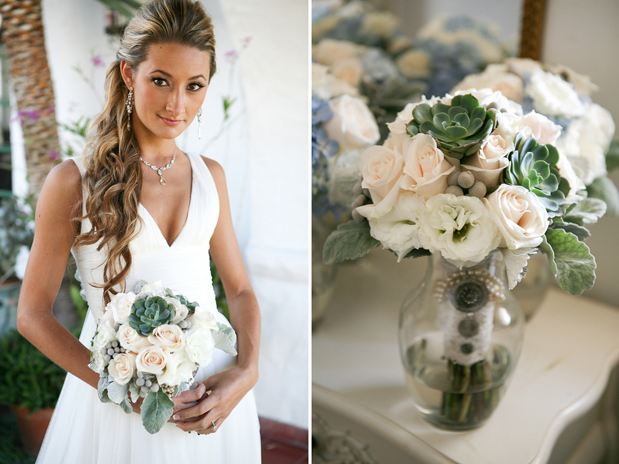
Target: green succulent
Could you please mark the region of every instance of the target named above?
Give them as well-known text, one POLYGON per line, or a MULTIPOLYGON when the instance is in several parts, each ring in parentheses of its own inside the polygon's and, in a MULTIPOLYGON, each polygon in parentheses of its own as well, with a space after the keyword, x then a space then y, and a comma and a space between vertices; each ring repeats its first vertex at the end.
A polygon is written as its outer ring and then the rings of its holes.
POLYGON ((183 295, 179 294, 173 294, 171 290, 168 288, 166 288, 168 295, 169 296, 176 299, 180 301, 181 304, 185 305, 188 309, 189 310, 188 314, 190 315, 194 314, 195 310, 195 308, 200 305, 196 302, 189 302, 183 295))
POLYGON ((175 315, 175 311, 174 306, 161 297, 156 296, 151 298, 137 300, 132 306, 129 321, 130 326, 136 330, 140 335, 145 336, 152 334, 155 328, 161 325, 170 323, 173 319, 175 315))
POLYGON ((479 102, 472 94, 453 96, 451 106, 440 103, 433 105, 423 104, 416 106, 413 112, 413 118, 406 127, 410 136, 414 136, 420 133, 428 134, 436 140, 438 148, 447 156, 457 159, 476 153, 480 148, 486 136, 490 134, 495 128, 497 123, 494 109, 487 110, 479 105, 479 102))
POLYGON ((550 217, 558 216, 561 212, 561 207, 570 189, 568 181, 560 176, 557 166, 559 159, 559 154, 556 148, 551 144, 541 145, 531 136, 525 140, 519 138, 516 142, 517 150, 512 153, 509 168, 504 171, 505 182, 512 185, 520 185, 536 194, 547 211, 550 217))

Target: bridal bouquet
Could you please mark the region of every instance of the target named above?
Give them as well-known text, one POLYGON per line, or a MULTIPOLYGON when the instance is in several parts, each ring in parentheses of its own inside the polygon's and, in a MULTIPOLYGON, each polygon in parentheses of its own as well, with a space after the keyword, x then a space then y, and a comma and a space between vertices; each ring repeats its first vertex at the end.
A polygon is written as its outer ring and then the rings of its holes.
POLYGON ((91 342, 91 362, 88 366, 100 375, 98 393, 101 401, 117 403, 128 414, 132 412, 131 402, 136 403, 140 397, 144 398, 141 408, 141 413, 144 426, 149 433, 157 433, 172 415, 174 404, 171 398, 190 388, 199 367, 207 365, 211 361, 215 347, 236 356, 235 344, 236 335, 233 329, 216 321, 213 315, 179 293, 162 286, 160 281, 149 283, 139 281, 132 292, 116 294, 107 305, 91 342))
POLYGON ((590 235, 587 228, 606 212, 606 202, 588 196, 570 161, 555 145, 563 128, 535 111, 524 114, 521 105, 508 99, 499 91, 471 89, 408 104, 389 127, 390 135, 382 146, 372 146, 363 153, 359 165, 363 180, 356 190, 359 195, 354 204, 354 221, 341 225, 328 239, 324 248, 324 260, 328 263, 361 257, 380 244, 394 252, 399 259, 439 253, 449 262, 461 269, 481 262, 496 248, 500 249, 506 262, 510 290, 521 280, 529 255, 540 249, 547 254, 552 269, 562 289, 577 295, 593 285, 595 278, 595 261, 584 241, 590 235))

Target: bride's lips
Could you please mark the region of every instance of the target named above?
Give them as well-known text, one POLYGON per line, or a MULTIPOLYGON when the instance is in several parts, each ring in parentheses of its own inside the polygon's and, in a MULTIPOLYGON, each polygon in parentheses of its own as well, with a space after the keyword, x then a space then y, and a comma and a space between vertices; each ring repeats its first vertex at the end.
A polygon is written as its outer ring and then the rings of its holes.
POLYGON ((170 126, 176 126, 182 122, 182 120, 174 120, 165 118, 161 116, 159 116, 165 124, 169 125, 170 126))

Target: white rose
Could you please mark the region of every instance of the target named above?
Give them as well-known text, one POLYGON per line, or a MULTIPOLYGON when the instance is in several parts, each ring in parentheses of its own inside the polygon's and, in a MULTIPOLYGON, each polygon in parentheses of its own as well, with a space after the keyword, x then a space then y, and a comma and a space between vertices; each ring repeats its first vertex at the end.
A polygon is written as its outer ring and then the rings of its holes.
POLYGON ((117 384, 124 385, 130 381, 135 371, 136 361, 136 355, 132 353, 117 353, 109 363, 108 370, 109 373, 117 384))
POLYGON ((361 99, 342 94, 341 96, 331 100, 329 106, 333 113, 332 118, 324 123, 323 125, 330 139, 338 142, 342 150, 347 150, 367 147, 374 144, 379 140, 380 136, 379 130, 374 117, 366 105, 361 99))
POLYGON ((177 325, 162 324, 154 329, 153 334, 148 336, 148 340, 151 344, 160 346, 160 347, 168 349, 168 351, 173 352, 177 351, 183 347, 184 337, 182 329, 177 325))
POLYGON ((445 157, 442 151, 438 149, 436 141, 434 138, 426 134, 421 133, 416 135, 412 138, 411 142, 404 153, 404 175, 400 183, 402 189, 413 191, 426 199, 437 194, 444 192, 447 187, 447 179, 449 175, 456 168, 445 157))
POLYGON ((443 257, 459 268, 476 264, 480 262, 494 249, 498 246, 501 236, 493 222, 488 210, 481 200, 475 197, 446 194, 439 194, 426 201, 426 212, 419 232, 423 248, 427 249, 434 253, 441 253, 443 257))
POLYGON ((324 39, 312 47, 312 53, 314 60, 319 63, 325 65, 330 66, 340 61, 350 58, 355 58, 360 56, 365 52, 366 48, 348 41, 329 39, 324 39))
POLYGON ((389 12, 380 11, 378 12, 368 12, 363 18, 361 25, 361 30, 364 32, 368 32, 376 35, 382 39, 386 39, 390 38, 399 26, 399 20, 393 13, 389 12))
POLYGON ((140 349, 151 345, 147 338, 139 335, 137 331, 130 326, 128 322, 119 327, 117 334, 118 341, 122 347, 129 351, 136 353, 140 351, 140 349))
POLYGON ((328 67, 316 63, 312 63, 312 93, 324 100, 328 100, 335 97, 345 94, 356 96, 358 95, 358 89, 352 86, 345 81, 338 78, 329 72, 328 67))
POLYGON ((104 322, 102 323, 100 322, 96 330, 95 336, 93 337, 92 344, 93 351, 102 349, 109 343, 116 340, 116 332, 110 324, 104 322))
POLYGON ((157 374, 157 381, 160 385, 177 386, 184 382, 189 382, 193 377, 193 372, 196 367, 195 363, 188 358, 184 350, 179 351, 171 354, 170 353, 167 364, 163 373, 157 374))
POLYGON ((186 341, 185 352, 190 360, 203 366, 209 363, 213 355, 215 347, 215 342, 213 337, 211 331, 197 327, 189 330, 186 337, 186 341))
POLYGON ((209 330, 217 330, 217 323, 215 315, 210 311, 198 305, 195 310, 194 314, 187 319, 191 323, 192 327, 197 327, 209 330))
POLYGON ((380 241, 384 247, 392 250, 398 255, 398 262, 409 253, 412 249, 421 247, 421 243, 418 232, 421 225, 421 220, 425 211, 425 203, 423 198, 412 192, 402 192, 399 196, 392 210, 386 214, 377 219, 369 218, 371 236, 380 241))
POLYGON ((403 172, 404 160, 401 154, 388 146, 371 146, 362 155, 359 164, 359 168, 363 178, 362 183, 362 187, 368 189, 374 205, 367 205, 357 208, 358 213, 366 217, 377 217, 388 212, 393 206, 399 193, 399 182, 403 172))
POLYGON ((354 87, 358 87, 360 81, 363 73, 363 65, 360 58, 349 58, 333 64, 330 69, 331 73, 338 78, 343 80, 354 87))
POLYGON ((514 150, 513 141, 507 141, 496 129, 486 140, 477 153, 464 159, 461 164, 462 170, 472 172, 476 180, 483 182, 487 188, 493 188, 498 185, 500 176, 503 170, 510 164, 507 155, 514 150))
POLYGON ((531 131, 531 136, 533 136, 539 144, 543 145, 548 144, 553 144, 559 137, 562 130, 561 126, 554 123, 545 116, 534 111, 532 111, 521 118, 518 125, 528 127, 531 131))
POLYGON ((129 321, 129 317, 131 314, 131 308, 138 296, 132 292, 126 293, 119 293, 113 296, 110 302, 106 305, 105 312, 111 311, 115 323, 123 324, 129 321))
POLYGON ((523 85, 522 79, 518 76, 507 71, 504 65, 489 65, 484 72, 467 76, 467 77, 454 87, 450 93, 454 93, 460 90, 489 88, 495 91, 499 91, 508 99, 518 102, 522 101, 523 85))
POLYGON ((167 349, 163 349, 159 346, 150 346, 140 349, 136 358, 136 366, 138 371, 158 375, 163 373, 170 359, 170 354, 167 349))
POLYGON ((401 55, 397 60, 396 63, 401 73, 408 78, 415 79, 428 77, 431 70, 431 59, 427 53, 422 50, 409 50, 401 55))
POLYGON ((548 227, 548 213, 536 195, 523 187, 506 184, 502 184, 500 187, 483 200, 502 236, 499 246, 513 250, 525 247, 535 247, 539 246, 548 227))
POLYGON ((164 297, 164 300, 169 304, 173 305, 175 310, 175 315, 172 321, 173 324, 176 324, 183 320, 187 317, 189 311, 187 307, 181 303, 178 299, 170 297, 164 297))
POLYGON ((560 77, 547 72, 537 71, 531 74, 529 84, 524 92, 532 98, 534 108, 541 113, 553 116, 562 116, 570 118, 575 117, 583 113, 583 105, 579 99, 578 95, 572 86, 560 77))
POLYGON ((433 97, 428 100, 424 95, 421 101, 414 103, 408 103, 403 110, 398 113, 395 121, 387 124, 388 127, 391 133, 398 135, 407 134, 407 125, 413 118, 413 111, 419 104, 427 104, 432 106, 442 100, 438 97, 433 97))
POLYGON ((565 204, 570 204, 578 201, 582 198, 575 194, 585 188, 585 184, 576 174, 570 162, 564 154, 559 150, 559 160, 556 166, 558 168, 560 176, 568 181, 570 188, 569 192, 565 200, 565 204))

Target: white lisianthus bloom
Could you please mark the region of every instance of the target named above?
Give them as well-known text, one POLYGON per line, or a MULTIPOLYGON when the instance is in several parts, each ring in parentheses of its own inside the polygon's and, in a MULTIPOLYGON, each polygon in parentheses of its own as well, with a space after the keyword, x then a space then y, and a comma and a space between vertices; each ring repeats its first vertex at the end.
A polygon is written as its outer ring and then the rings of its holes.
POLYGON ((185 352, 190 360, 201 365, 205 365, 209 363, 213 355, 215 347, 215 342, 211 332, 212 331, 197 327, 189 330, 186 337, 186 341, 185 352))
POLYGON ((498 65, 489 65, 484 72, 477 74, 473 74, 466 77, 452 89, 451 93, 455 93, 460 90, 489 88, 495 91, 499 91, 507 98, 516 102, 522 101, 523 91, 523 83, 522 78, 512 73, 508 72, 505 65, 502 64, 498 65))
POLYGON ((416 50, 412 49, 404 53, 397 59, 396 64, 403 75, 409 78, 414 79, 425 78, 431 73, 431 59, 429 55, 422 50, 416 50))
POLYGON ((116 332, 110 324, 106 323, 102 323, 101 322, 97 325, 96 334, 93 338, 92 343, 93 350, 101 350, 109 343, 116 340, 116 332))
POLYGON ((98 350, 91 353, 91 362, 89 365, 90 368, 100 375, 104 373, 106 360, 105 362, 103 351, 98 350))
POLYGON ((130 381, 135 371, 136 361, 136 355, 133 353, 117 353, 109 363, 108 368, 109 373, 117 384, 124 385, 130 381))
POLYGON ((326 39, 321 40, 320 42, 312 47, 312 54, 315 61, 321 64, 329 66, 346 59, 359 57, 366 51, 366 47, 355 44, 355 43, 343 40, 326 39))
POLYGON ((611 115, 607 110, 593 103, 586 106, 584 115, 572 121, 565 132, 556 142, 556 146, 570 161, 576 173, 587 186, 594 180, 607 174, 605 154, 615 131, 615 125, 611 115))
POLYGON ((143 337, 139 335, 137 331, 130 326, 128 322, 119 327, 117 334, 117 338, 120 344, 125 350, 137 353, 143 348, 151 345, 147 337, 143 337))
POLYGON ((191 323, 193 327, 197 327, 209 330, 217 330, 217 322, 214 314, 210 311, 198 305, 195 310, 194 314, 187 319, 191 323))
POLYGON ((358 95, 358 89, 352 86, 345 81, 338 78, 329 72, 328 67, 317 63, 312 63, 312 92, 320 98, 325 100, 345 94, 356 96, 358 95))
POLYGON ((433 96, 429 101, 424 95, 421 101, 414 103, 408 103, 403 110, 398 113, 395 121, 387 124, 389 129, 392 134, 401 135, 407 135, 407 125, 413 118, 413 111, 418 105, 425 104, 432 106, 442 100, 438 97, 433 96))
POLYGON ((532 98, 534 108, 541 113, 553 116, 563 116, 568 118, 572 118, 581 115, 584 109, 582 103, 573 87, 559 76, 547 72, 539 71, 531 73, 529 85, 525 89, 526 94, 532 98))
POLYGON ((360 58, 350 58, 334 63, 330 68, 331 73, 338 78, 343 80, 354 87, 358 87, 363 73, 363 65, 360 58))
POLYGON ((457 196, 450 194, 439 194, 426 201, 426 213, 422 221, 422 225, 419 231, 422 246, 434 253, 440 253, 447 260, 459 268, 474 265, 480 262, 494 249, 498 246, 501 236, 497 228, 494 224, 487 208, 479 198, 468 196, 457 196))
POLYGON ((187 307, 181 303, 178 299, 170 297, 164 297, 164 300, 169 304, 173 305, 175 310, 175 315, 171 323, 176 324, 183 320, 187 317, 189 311, 187 307))
POLYGON ((106 312, 111 311, 115 323, 120 324, 128 323, 131 313, 131 309, 137 298, 136 294, 132 292, 126 293, 118 293, 112 297, 110 303, 107 304, 105 308, 106 312))
MULTIPOLYGON (((400 191, 399 183, 403 173, 404 159, 401 152, 394 150, 390 144, 391 136, 384 146, 370 146, 361 156, 359 167, 363 178, 361 186, 367 188, 373 201, 373 205, 365 205, 357 208, 357 212, 363 216, 377 218, 391 210, 396 201, 400 191)), ((406 135, 400 136, 409 139, 406 135)))
POLYGON ((548 227, 548 213, 536 195, 523 187, 506 184, 501 184, 497 189, 483 200, 491 214, 492 219, 498 228, 502 236, 499 246, 513 250, 525 247, 535 247, 539 246, 548 227))
POLYGON ((327 133, 330 139, 338 142, 342 150, 346 150, 364 148, 374 144, 379 140, 380 136, 379 130, 373 115, 366 105, 361 99, 353 97, 349 95, 343 95, 333 99, 328 103, 333 113, 332 118, 325 122, 323 126, 327 133))
POLYGON ((518 115, 522 115, 523 113, 522 106, 519 104, 506 98, 500 91, 494 91, 490 88, 475 89, 475 87, 463 90, 457 90, 453 96, 449 94, 442 98, 442 103, 450 106, 454 96, 470 94, 478 100, 480 106, 485 107, 493 106, 497 112, 502 111, 518 115))
POLYGON ((369 219, 371 236, 380 241, 383 246, 392 250, 398 255, 398 262, 409 253, 412 249, 421 247, 421 241, 419 237, 419 229, 421 225, 421 221, 426 209, 423 198, 412 192, 402 192, 399 196, 392 210, 386 214, 377 219, 369 219))
POLYGON ((146 294, 150 297, 155 296, 164 297, 168 294, 165 288, 161 283, 161 280, 157 280, 157 281, 150 283, 145 284, 140 290, 140 294, 146 294))
POLYGON ((30 248, 24 245, 23 244, 20 248, 15 260, 15 264, 14 268, 15 274, 19 280, 23 280, 30 252, 30 248))
POLYGON ((181 350, 174 353, 170 354, 167 364, 163 373, 157 374, 157 381, 160 385, 177 386, 184 382, 189 382, 193 377, 193 372, 196 367, 195 363, 188 358, 184 350, 181 350))
POLYGON ((586 188, 584 183, 576 174, 569 160, 559 150, 559 161, 556 165, 559 171, 560 176, 568 181, 570 188, 569 192, 565 200, 565 204, 570 204, 578 201, 582 198, 576 194, 576 193, 586 188))
POLYGON ((403 176, 399 186, 403 189, 412 191, 426 199, 437 194, 444 192, 447 187, 447 179, 450 173, 454 171, 455 167, 447 160, 442 151, 438 149, 437 144, 435 139, 427 134, 419 133, 413 137, 403 153, 404 160, 403 176))
POLYGON ((163 349, 159 346, 148 346, 141 349, 138 353, 136 359, 136 366, 138 371, 158 375, 162 374, 168 363, 170 358, 170 353, 167 349, 163 349))
POLYGON ((157 345, 170 351, 173 352, 180 350, 183 346, 184 340, 183 330, 177 325, 162 324, 154 329, 153 334, 148 336, 148 341, 153 345, 157 345))

